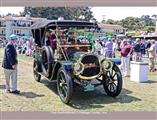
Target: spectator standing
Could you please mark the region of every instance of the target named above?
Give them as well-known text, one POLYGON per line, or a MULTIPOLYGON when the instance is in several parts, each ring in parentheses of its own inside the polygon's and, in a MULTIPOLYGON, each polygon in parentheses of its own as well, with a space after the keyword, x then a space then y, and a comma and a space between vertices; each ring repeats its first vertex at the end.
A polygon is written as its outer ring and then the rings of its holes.
POLYGON ((53 50, 57 49, 56 36, 57 35, 53 34, 50 36, 50 46, 51 46, 53 50))
POLYGON ((9 42, 6 46, 5 48, 3 61, 2 66, 4 68, 4 72, 6 84, 5 87, 6 85, 6 92, 19 94, 20 92, 21 91, 17 90, 17 66, 18 62, 17 58, 17 54, 14 44, 15 46, 16 40, 16 35, 12 34, 10 37, 10 41, 9 42), (12 81, 12 89, 11 91, 10 84, 10 77, 12 81))
POLYGON ((45 39, 44 44, 47 45, 45 46, 50 45, 50 41, 51 33, 52 32, 48 31, 47 30, 45 39))
POLYGON ((29 53, 30 41, 28 41, 30 40, 26 41, 26 56, 29 56, 29 53))
POLYGON ((29 56, 32 56, 33 52, 33 38, 30 38, 29 45, 29 56))
POLYGON ((106 40, 104 38, 101 42, 102 47, 101 52, 101 54, 105 56, 105 44, 106 40))
POLYGON ((149 70, 150 72, 154 72, 155 70, 155 63, 156 51, 155 40, 152 40, 151 43, 151 45, 149 49, 148 48, 149 58, 149 70))
POLYGON ((105 57, 111 58, 112 56, 113 44, 111 39, 109 38, 107 42, 105 44, 105 48, 104 49, 105 53, 105 57))
POLYGON ((138 37, 136 40, 136 42, 133 48, 134 54, 134 61, 141 61, 141 41, 138 37))
POLYGON ((98 42, 100 41, 95 41, 95 44, 96 52, 99 56, 101 53, 102 47, 100 43, 98 42))
POLYGON ((123 76, 127 77, 129 74, 129 69, 130 67, 129 68, 130 64, 129 66, 130 61, 131 49, 131 45, 129 44, 128 43, 127 39, 124 39, 121 45, 121 67, 123 76))
POLYGON ((131 40, 128 40, 128 44, 130 48, 130 52, 129 53, 130 57, 130 61, 134 60, 132 59, 133 55, 133 51, 132 42, 131 40))
POLYGON ((150 40, 148 40, 146 46, 146 52, 149 59, 149 55, 148 50, 150 48, 151 44, 150 40))
POLYGON ((112 57, 115 57, 115 53, 117 49, 117 42, 116 44, 115 39, 111 40, 113 41, 113 48, 112 52, 113 50, 112 57))
POLYGON ((119 52, 121 48, 122 40, 121 39, 117 39, 117 49, 119 52))
POLYGON ((144 41, 141 41, 141 47, 140 45, 141 51, 141 56, 144 57, 145 55, 145 48, 146 50, 145 46, 144 41))

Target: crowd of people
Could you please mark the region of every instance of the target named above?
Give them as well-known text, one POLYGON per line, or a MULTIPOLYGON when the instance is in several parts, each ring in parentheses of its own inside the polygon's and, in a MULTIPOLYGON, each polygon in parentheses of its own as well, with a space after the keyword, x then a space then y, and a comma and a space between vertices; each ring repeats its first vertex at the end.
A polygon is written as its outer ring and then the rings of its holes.
POLYGON ((127 38, 119 39, 107 38, 109 39, 99 40, 98 40, 101 45, 101 47, 100 54, 104 55, 106 57, 110 58, 115 57, 119 57, 115 55, 118 53, 120 53, 121 61, 121 65, 120 67, 123 71, 124 76, 128 76, 129 71, 130 61, 133 61, 131 60, 138 62, 142 61, 143 58, 148 58, 149 60, 149 71, 152 72, 156 71, 155 64, 156 61, 157 63, 157 41, 153 40, 143 40, 139 38, 134 39, 136 40, 131 39, 133 40, 127 38))
MULTIPOLYGON (((26 40, 21 38, 17 38, 15 45, 14 43, 15 48, 18 52, 20 54, 25 54, 27 56, 32 56, 33 54, 33 49, 34 51, 33 44, 33 38, 28 39, 26 40)), ((10 41, 8 40, 3 40, 1 47, 5 47, 10 41)))
POLYGON ((22 44, 21 45, 20 40, 17 45, 18 47, 17 49, 21 55, 22 52, 22 54, 26 54, 26 56, 33 56, 33 48, 34 50, 33 45, 33 39, 30 39, 26 41, 22 44), (19 45, 19 43, 20 43, 20 44, 19 45))

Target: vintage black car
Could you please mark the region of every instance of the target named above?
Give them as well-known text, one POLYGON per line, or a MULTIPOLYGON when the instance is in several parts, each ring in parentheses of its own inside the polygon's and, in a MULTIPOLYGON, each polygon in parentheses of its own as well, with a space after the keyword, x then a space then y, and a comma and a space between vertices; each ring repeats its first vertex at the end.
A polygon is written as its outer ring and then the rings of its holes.
POLYGON ((122 77, 121 73, 119 69, 112 59, 108 59, 103 56, 98 54, 95 48, 96 48, 95 43, 94 36, 97 25, 96 23, 83 21, 65 20, 59 21, 61 20, 48 20, 44 21, 35 22, 32 26, 32 31, 34 39, 35 46, 34 57, 34 63, 33 67, 34 77, 36 81, 40 82, 42 75, 46 78, 51 81, 57 81, 57 88, 59 96, 62 102, 67 104, 71 101, 73 94, 73 89, 77 86, 81 87, 85 91, 93 91, 98 85, 103 85, 104 89, 108 95, 114 97, 120 94, 122 87, 122 77))

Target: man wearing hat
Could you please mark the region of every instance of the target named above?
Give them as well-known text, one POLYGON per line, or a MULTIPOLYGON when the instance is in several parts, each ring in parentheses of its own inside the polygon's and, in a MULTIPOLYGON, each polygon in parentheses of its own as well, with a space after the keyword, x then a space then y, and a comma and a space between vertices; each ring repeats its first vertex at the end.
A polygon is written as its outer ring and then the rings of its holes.
POLYGON ((6 83, 6 92, 11 93, 19 94, 20 92, 21 91, 17 90, 17 66, 18 62, 17 58, 17 54, 16 50, 14 46, 16 42, 16 35, 12 34, 11 36, 10 34, 10 40, 6 46, 5 48, 3 61, 2 64, 3 69, 4 67, 4 72, 6 83), (12 84, 12 90, 10 87, 10 78, 11 76, 12 84))

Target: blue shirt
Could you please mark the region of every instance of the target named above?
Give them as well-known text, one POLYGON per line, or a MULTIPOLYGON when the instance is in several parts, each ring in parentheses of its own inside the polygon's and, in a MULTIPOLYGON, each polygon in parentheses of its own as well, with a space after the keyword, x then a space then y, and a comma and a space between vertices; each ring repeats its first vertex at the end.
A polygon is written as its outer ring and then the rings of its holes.
POLYGON ((105 50, 108 51, 113 51, 113 44, 111 40, 108 40, 105 45, 105 50))

